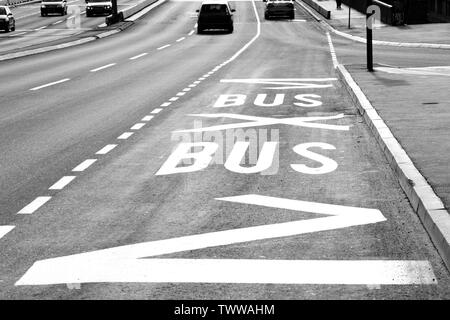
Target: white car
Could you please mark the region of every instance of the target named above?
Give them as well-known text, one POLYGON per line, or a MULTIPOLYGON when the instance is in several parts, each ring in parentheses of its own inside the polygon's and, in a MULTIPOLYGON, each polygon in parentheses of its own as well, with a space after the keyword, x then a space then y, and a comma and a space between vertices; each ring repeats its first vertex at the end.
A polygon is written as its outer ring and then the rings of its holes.
POLYGON ((11 11, 8 6, 0 6, 0 29, 5 31, 6 32, 14 31, 15 29, 15 20, 13 15, 11 11))

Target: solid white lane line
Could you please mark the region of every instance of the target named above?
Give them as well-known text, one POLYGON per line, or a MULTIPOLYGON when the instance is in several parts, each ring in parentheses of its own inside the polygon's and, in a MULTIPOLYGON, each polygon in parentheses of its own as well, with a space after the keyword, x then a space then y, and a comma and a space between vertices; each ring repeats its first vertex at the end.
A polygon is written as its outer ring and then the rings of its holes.
POLYGON ((172 45, 169 44, 162 46, 158 48, 157 49, 157 50, 161 50, 171 46, 172 45))
POLYGON ((193 35, 194 31, 195 30, 191 30, 188 35, 190 36, 193 35))
POLYGON ((160 112, 161 111, 163 110, 161 108, 157 108, 155 109, 150 113, 152 114, 156 114, 160 112))
POLYGON ((95 72, 111 67, 117 64, 115 63, 110 63, 112 64, 108 64, 94 69, 90 70, 90 72, 95 72))
POLYGON ((330 34, 328 32, 326 33, 328 40, 329 46, 331 55, 334 68, 337 68, 338 64, 339 64, 337 58, 335 51, 330 34))
POLYGON ((187 92, 193 90, 190 88, 185 88, 181 91, 187 92))
POLYGON ((132 134, 133 136, 133 132, 126 132, 124 133, 117 138, 117 139, 124 140, 128 139, 132 134))
POLYGON ((178 97, 173 97, 169 99, 169 101, 173 102, 178 100, 180 98, 178 97))
POLYGON ((0 226, 0 240, 3 237, 13 229, 16 227, 14 226, 0 226))
POLYGON ((183 96, 187 93, 185 92, 179 92, 175 95, 178 96, 183 96))
POLYGON ((178 42, 185 40, 183 39, 187 39, 184 37, 182 37, 178 39, 175 41, 178 42))
POLYGON ((149 53, 143 53, 138 55, 137 55, 133 57, 129 58, 129 60, 134 60, 142 57, 147 55, 149 53))
POLYGON ((64 79, 50 83, 36 87, 29 89, 32 91, 34 91, 51 86, 65 82, 70 80, 71 79, 67 78, 65 79, 64 79))
POLYGON ((144 125, 145 127, 145 123, 138 123, 134 125, 129 129, 134 130, 140 130, 144 125))
POLYGON ((52 198, 48 196, 41 196, 43 197, 38 197, 35 199, 25 207, 18 212, 18 214, 31 214, 33 213, 48 201, 52 198))
POLYGON ((106 154, 112 150, 118 145, 116 144, 111 144, 107 145, 100 150, 95 153, 98 154, 102 155, 106 154))
POLYGON ((166 102, 160 105, 162 107, 166 107, 170 105, 172 103, 170 102, 166 102))
POLYGON ((48 189, 50 190, 60 190, 62 189, 77 177, 75 176, 65 176, 63 177, 53 185, 48 189))
POLYGON ((98 160, 96 159, 87 159, 77 166, 71 171, 76 172, 81 172, 85 170, 90 166, 98 160))
POLYGON ((145 116, 145 117, 140 120, 142 121, 148 121, 152 120, 154 116, 148 115, 149 116, 145 116))

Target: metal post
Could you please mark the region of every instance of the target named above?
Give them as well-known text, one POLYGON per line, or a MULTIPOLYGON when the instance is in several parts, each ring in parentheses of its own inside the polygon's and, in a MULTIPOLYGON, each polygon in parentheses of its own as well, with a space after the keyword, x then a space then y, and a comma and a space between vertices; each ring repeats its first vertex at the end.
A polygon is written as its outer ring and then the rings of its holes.
POLYGON ((376 13, 373 10, 372 13, 366 13, 366 21, 367 19, 366 25, 366 29, 367 55, 367 68, 369 72, 373 72, 373 53, 372 32, 372 23, 368 20, 371 19, 372 15, 376 13))

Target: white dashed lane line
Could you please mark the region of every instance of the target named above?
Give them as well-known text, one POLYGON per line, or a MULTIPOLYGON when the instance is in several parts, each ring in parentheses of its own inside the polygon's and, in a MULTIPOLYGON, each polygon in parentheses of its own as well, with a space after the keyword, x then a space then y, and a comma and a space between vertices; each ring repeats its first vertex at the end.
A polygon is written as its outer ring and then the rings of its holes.
POLYGON ((34 91, 51 86, 65 82, 70 80, 71 79, 67 78, 65 79, 64 79, 50 83, 36 87, 29 89, 32 91, 34 91))
POLYGON ((74 172, 81 172, 85 170, 89 167, 98 160, 96 159, 87 159, 81 163, 72 170, 74 172))
POLYGON ((134 125, 129 129, 132 130, 140 130, 144 125, 145 127, 145 123, 138 123, 134 125))
POLYGON ((131 60, 135 60, 147 55, 148 53, 146 52, 132 57, 130 58, 128 59, 131 60))
POLYGON ((126 132, 124 133, 117 138, 117 139, 124 140, 128 139, 132 134, 133 136, 133 132, 126 132))
POLYGON ((158 50, 162 50, 166 48, 172 46, 169 44, 162 46, 156 49, 158 50))
POLYGON ((108 64, 94 69, 90 70, 90 72, 95 72, 111 67, 117 64, 115 63, 110 63, 112 64, 108 64))
POLYGON ((75 176, 65 176, 63 177, 53 185, 48 189, 50 190, 60 190, 62 189, 77 177, 75 176))
POLYGON ((48 196, 44 196, 42 197, 38 197, 35 199, 29 204, 18 212, 18 214, 31 214, 33 213, 48 201, 52 198, 48 196))
POLYGON ((117 144, 110 144, 108 145, 107 145, 100 150, 95 153, 97 154, 104 155, 111 151, 112 150, 116 147, 117 147, 117 144))

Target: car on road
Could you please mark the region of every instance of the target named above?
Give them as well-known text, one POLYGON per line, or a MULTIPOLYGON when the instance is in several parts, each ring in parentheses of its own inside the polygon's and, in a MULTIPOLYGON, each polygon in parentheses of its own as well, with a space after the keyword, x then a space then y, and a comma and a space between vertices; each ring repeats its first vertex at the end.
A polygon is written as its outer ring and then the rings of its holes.
POLYGON ((15 29, 15 20, 13 15, 11 11, 8 6, 0 6, 0 29, 5 31, 6 32, 14 31, 15 29))
POLYGON ((218 0, 209 0, 202 2, 200 10, 198 10, 197 33, 200 34, 207 30, 215 30, 219 29, 226 30, 230 33, 232 33, 234 29, 233 18, 233 12, 235 12, 235 9, 230 7, 228 1, 218 0))
POLYGON ((67 15, 67 8, 68 10, 67 1, 65 0, 43 0, 41 3, 41 7, 40 12, 41 10, 41 16, 46 16, 50 13, 58 13, 62 15, 62 16, 67 15))
POLYGON ((273 17, 285 17, 289 19, 294 19, 295 15, 294 4, 292 0, 268 0, 265 7, 265 19, 269 19, 273 17))
POLYGON ((87 17, 91 17, 95 15, 109 15, 113 13, 112 2, 113 1, 103 0, 86 0, 86 15, 87 17))

